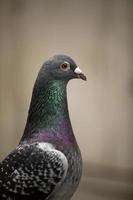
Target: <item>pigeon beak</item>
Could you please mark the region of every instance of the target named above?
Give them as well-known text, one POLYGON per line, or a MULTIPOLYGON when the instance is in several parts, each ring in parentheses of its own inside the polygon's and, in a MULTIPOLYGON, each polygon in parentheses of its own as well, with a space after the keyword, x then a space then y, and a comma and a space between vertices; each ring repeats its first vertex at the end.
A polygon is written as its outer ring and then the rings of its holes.
POLYGON ((86 81, 87 79, 85 75, 84 75, 82 71, 78 66, 74 71, 75 75, 76 73, 77 78, 79 78, 86 81))

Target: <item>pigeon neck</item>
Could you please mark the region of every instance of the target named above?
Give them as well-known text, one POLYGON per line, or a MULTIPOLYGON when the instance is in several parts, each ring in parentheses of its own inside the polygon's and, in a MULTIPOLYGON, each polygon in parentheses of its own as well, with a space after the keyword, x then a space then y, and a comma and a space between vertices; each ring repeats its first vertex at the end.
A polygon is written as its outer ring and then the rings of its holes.
POLYGON ((69 116, 67 102, 66 85, 68 84, 64 81, 59 80, 49 81, 45 83, 41 84, 42 83, 36 83, 34 87, 31 103, 28 116, 27 122, 22 140, 29 137, 39 132, 44 132, 44 133, 48 130, 54 130, 54 132, 58 132, 59 133, 61 128, 68 132, 72 132, 72 129, 69 116))

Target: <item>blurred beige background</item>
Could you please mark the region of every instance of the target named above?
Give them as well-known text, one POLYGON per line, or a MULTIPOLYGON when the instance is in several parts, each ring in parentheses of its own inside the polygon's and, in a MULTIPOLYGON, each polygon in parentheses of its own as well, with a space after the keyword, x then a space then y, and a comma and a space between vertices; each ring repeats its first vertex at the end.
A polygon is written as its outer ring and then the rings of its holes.
POLYGON ((4 158, 18 143, 24 128, 31 96, 33 85, 39 69, 44 60, 55 54, 64 53, 72 56, 88 77, 88 81, 86 82, 75 80, 71 81, 68 87, 69 109, 74 130, 83 155, 84 167, 83 177, 79 188, 73 199, 78 200, 126 200, 133 199, 133 113, 133 72, 132 59, 133 45, 132 41, 133 29, 133 0, 74 0, 68 1, 62 0, 1 0, 0 3, 0 159, 4 158))

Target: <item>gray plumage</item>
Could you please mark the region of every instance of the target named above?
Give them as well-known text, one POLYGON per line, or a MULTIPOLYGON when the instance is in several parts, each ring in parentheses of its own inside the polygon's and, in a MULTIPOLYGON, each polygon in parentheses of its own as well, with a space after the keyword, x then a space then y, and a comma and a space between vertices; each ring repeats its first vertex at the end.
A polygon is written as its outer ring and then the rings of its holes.
POLYGON ((0 163, 0 199, 3 200, 55 200, 70 200, 78 185, 82 174, 82 160, 80 151, 73 133, 68 111, 67 107, 66 86, 69 79, 78 78, 86 79, 84 75, 69 56, 60 55, 54 57, 45 63, 44 64, 41 69, 34 87, 28 118, 23 136, 17 148, 0 163))

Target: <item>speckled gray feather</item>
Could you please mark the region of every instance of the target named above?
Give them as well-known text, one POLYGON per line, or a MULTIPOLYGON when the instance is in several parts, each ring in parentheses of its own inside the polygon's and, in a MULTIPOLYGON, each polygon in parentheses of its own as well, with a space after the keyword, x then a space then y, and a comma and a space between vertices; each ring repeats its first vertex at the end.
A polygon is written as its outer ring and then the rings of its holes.
POLYGON ((37 198, 41 198, 43 195, 43 199, 51 195, 54 191, 63 181, 68 169, 68 162, 64 154, 54 148, 51 144, 45 143, 34 143, 30 145, 26 144, 21 146, 18 146, 16 150, 11 153, 0 165, 0 178, 1 176, 0 185, 1 190, 0 193, 2 199, 7 199, 11 197, 13 199, 22 199, 20 198, 27 199, 36 199, 37 194, 37 198))

